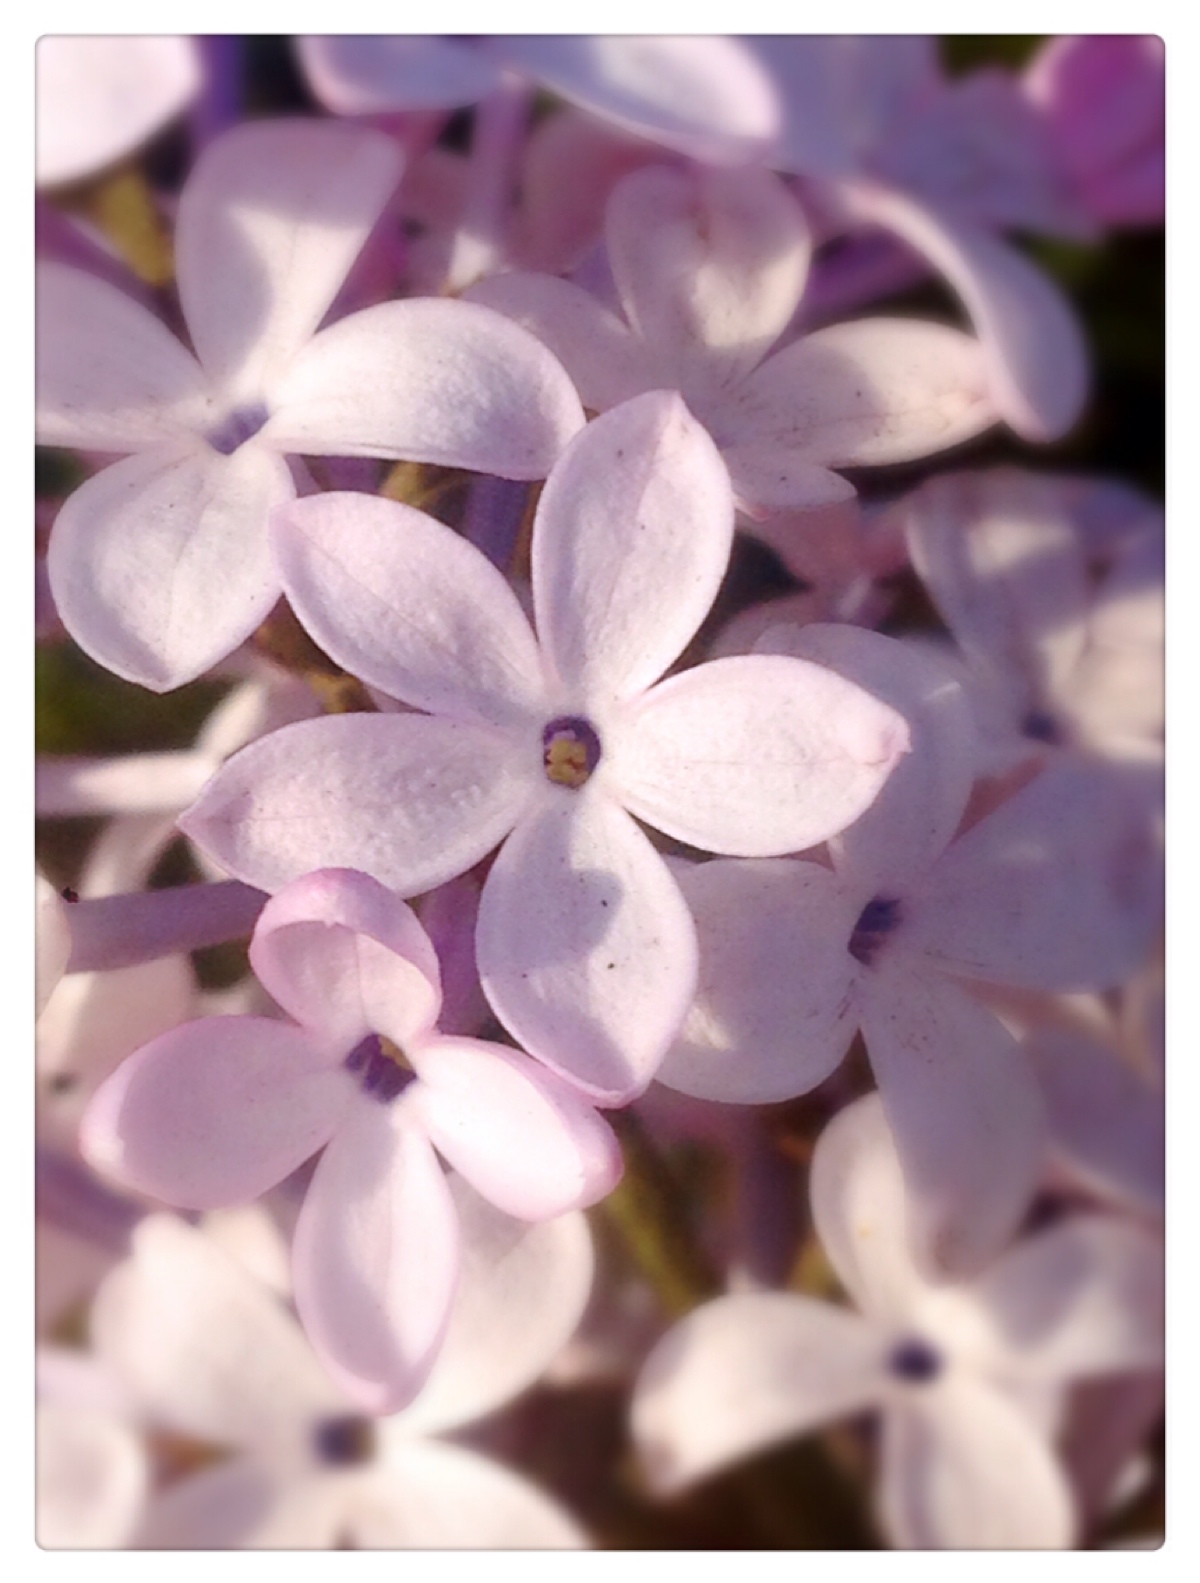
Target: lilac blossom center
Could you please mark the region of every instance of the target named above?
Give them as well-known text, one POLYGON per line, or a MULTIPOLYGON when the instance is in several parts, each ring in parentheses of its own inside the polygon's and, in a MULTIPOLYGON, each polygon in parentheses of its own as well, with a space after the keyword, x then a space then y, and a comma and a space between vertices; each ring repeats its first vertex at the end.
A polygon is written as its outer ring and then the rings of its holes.
POLYGON ((864 966, 871 966, 886 936, 893 932, 902 920, 901 903, 897 898, 875 897, 866 904, 856 922, 847 948, 850 954, 864 966))
POLYGON ((562 716, 551 720, 543 730, 543 764, 547 778, 554 783, 572 790, 578 789, 591 777, 601 757, 601 744, 597 733, 589 721, 579 716, 562 716))
POLYGON ((402 1052, 389 1041, 377 1034, 369 1034, 358 1043, 346 1058, 345 1068, 359 1077, 363 1092, 383 1103, 391 1103, 413 1080, 415 1075, 404 1060, 402 1052))
POLYGON ((1033 709, 1026 714, 1022 722, 1022 731, 1026 736, 1051 745, 1056 745, 1062 743, 1062 734, 1056 721, 1048 711, 1033 709))
POLYGON ((899 1342, 890 1353, 887 1365, 890 1372, 896 1377, 910 1383, 919 1384, 929 1383, 942 1372, 944 1361, 940 1353, 926 1341, 918 1337, 911 1337, 899 1342))
POLYGON ((366 1417, 349 1414, 320 1420, 314 1427, 312 1437, 314 1451, 321 1462, 331 1466, 351 1466, 365 1463, 374 1459, 377 1449, 377 1439, 374 1423, 366 1417))
POLYGON ((206 437, 209 445, 221 455, 231 455, 262 429, 269 417, 268 409, 260 402, 236 408, 225 416, 206 437))

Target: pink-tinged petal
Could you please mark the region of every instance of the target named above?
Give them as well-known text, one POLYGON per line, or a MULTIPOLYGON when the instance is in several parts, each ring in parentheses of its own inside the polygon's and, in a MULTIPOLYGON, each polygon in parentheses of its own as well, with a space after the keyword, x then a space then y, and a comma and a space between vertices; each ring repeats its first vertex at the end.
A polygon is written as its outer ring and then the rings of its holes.
POLYGON ((89 655, 117 675, 160 693, 197 677, 237 647, 269 613, 281 590, 271 559, 266 526, 271 509, 294 495, 291 477, 283 460, 251 444, 226 457, 206 448, 164 447, 122 460, 87 481, 67 501, 56 519, 46 559, 59 613, 72 636, 89 655))
POLYGON ((911 1549, 1058 1549, 1070 1547, 1076 1538, 1076 1515, 1066 1476, 1050 1447, 1021 1410, 990 1386, 964 1375, 938 1382, 926 1395, 910 1397, 889 1407, 884 1419, 881 1504, 883 1521, 895 1546, 911 1549))
POLYGON ((530 748, 530 765, 515 757, 509 737, 478 725, 412 714, 356 715, 298 722, 252 744, 230 759, 180 821, 180 828, 210 856, 235 875, 255 874, 259 885, 272 891, 318 867, 358 868, 405 897, 421 893, 472 867, 511 831, 543 776, 538 741, 530 748))
POLYGON ((500 83, 500 69, 466 42, 452 38, 354 35, 350 36, 301 36, 294 43, 308 85, 321 105, 339 115, 368 115, 400 110, 451 109, 476 103, 500 83))
POLYGON ((137 1536, 137 1549, 178 1551, 233 1550, 325 1550, 335 1548, 344 1536, 345 1495, 334 1479, 297 1476, 291 1467, 239 1456, 179 1478, 152 1498, 137 1536))
POLYGON ((758 641, 755 652, 783 654, 822 665, 893 709, 908 725, 911 751, 900 760, 868 810, 835 840, 832 854, 839 873, 874 892, 895 894, 944 850, 958 828, 976 772, 977 748, 970 706, 962 687, 932 653, 869 630, 848 625, 817 623, 803 627, 775 628, 758 641))
POLYGON ((1089 363, 1082 332, 1069 303, 1052 280, 1012 247, 969 220, 930 204, 922 204, 904 194, 862 183, 855 186, 851 201, 854 214, 865 223, 879 225, 896 233, 944 275, 961 299, 983 346, 989 391, 999 414, 1022 438, 1038 442, 1055 440, 1068 432, 1079 418, 1088 395, 1089 363))
POLYGON ((368 1032, 382 1033, 403 1047, 426 1036, 436 1022, 441 1001, 438 962, 431 943, 412 910, 389 890, 365 874, 345 869, 325 869, 295 880, 266 903, 248 952, 254 973, 276 1002, 302 1025, 347 1051, 368 1032))
POLYGON ((37 269, 36 378, 36 430, 38 443, 119 452, 137 451, 156 444, 184 440, 206 425, 212 415, 200 366, 173 334, 141 304, 102 280, 63 265, 44 261, 37 269))
POLYGON ((485 472, 512 479, 540 479, 548 473, 565 445, 583 427, 584 415, 568 375, 545 345, 502 315, 476 303, 431 298, 379 304, 338 322, 309 342, 271 392, 273 416, 264 433, 280 449, 314 455, 396 457, 485 472))
POLYGON ((896 1145, 878 1093, 859 1098, 842 1108, 820 1134, 813 1156, 809 1188, 813 1222, 822 1246, 845 1290, 865 1315, 895 1331, 915 1314, 929 1286, 912 1259, 908 1194, 896 1145))
POLYGON ((459 1236, 454 1206, 441 1167, 421 1129, 406 1118, 403 1103, 387 1106, 364 1095, 320 1160, 297 1224, 292 1252, 296 1306, 308 1337, 340 1386, 368 1413, 396 1412, 413 1398, 427 1377, 446 1329, 457 1277, 459 1236))
POLYGON ((620 1149, 610 1126, 577 1089, 546 1072, 527 1057, 502 1046, 471 1039, 434 1038, 409 1052, 421 1080, 411 1103, 433 1145, 481 1195, 505 1213, 535 1222, 591 1205, 608 1194, 619 1180, 622 1167, 620 1149))
POLYGON ((973 1293, 986 1314, 998 1366, 1044 1378, 1056 1379, 1159 1369, 1163 1362, 1164 1296, 1164 1254, 1161 1235, 1115 1217, 1077 1215, 1024 1240, 1006 1253, 974 1284, 973 1293))
POLYGON ((398 1441, 386 1451, 386 1460, 347 1489, 344 1523, 345 1534, 356 1548, 391 1550, 572 1550, 588 1547, 588 1537, 566 1511, 523 1477, 471 1450, 435 1442, 398 1441))
POLYGON ((814 509, 855 499, 855 487, 838 474, 818 464, 803 460, 790 445, 769 440, 745 440, 723 449, 722 454, 729 469, 738 507, 752 517, 783 510, 814 509))
POLYGON ((80 1126, 80 1146, 87 1160, 108 1179, 180 1207, 204 1209, 249 1202, 280 1181, 328 1141, 353 1091, 334 1054, 289 1025, 258 1017, 228 1017, 189 1022, 142 1047, 97 1090, 80 1126))
POLYGON ((667 679, 613 719, 608 785, 634 815, 678 839, 705 850, 745 857, 773 856, 803 850, 843 830, 867 809, 908 747, 908 727, 895 712, 825 667, 783 656, 754 654, 717 660, 667 679))
POLYGON ((427 930, 440 966, 443 1000, 437 1021, 440 1031, 449 1035, 477 1035, 489 1019, 490 1011, 480 985, 475 950, 475 936, 482 882, 475 874, 466 874, 442 885, 421 900, 419 916, 422 927, 427 930))
POLYGON ((572 379, 584 406, 599 413, 656 386, 654 361, 621 320, 577 284, 548 275, 511 273, 492 276, 470 287, 467 298, 504 315, 535 336, 556 356, 572 379))
POLYGON ((906 962, 889 963, 885 955, 861 990, 862 1025, 873 1069, 907 1183, 912 1247, 931 1274, 972 1275, 1012 1235, 1031 1201, 1046 1159, 1046 1120, 1040 1091, 1027 1055, 992 1013, 941 975, 918 973, 906 962))
POLYGON ((238 400, 269 398, 271 385, 317 329, 400 177, 403 156, 394 140, 370 130, 312 120, 289 119, 254 122, 235 127, 207 147, 181 191, 175 237, 177 273, 182 306, 192 342, 209 378, 238 400))
POLYGON ((36 1416, 36 1541, 42 1551, 115 1549, 127 1546, 140 1518, 151 1480, 141 1438, 131 1427, 102 1412, 49 1403, 38 1405, 36 1416))
POLYGON ((40 186, 79 180, 130 153, 195 99, 202 86, 202 64, 197 40, 176 36, 47 36, 38 39, 36 50, 36 178, 40 186))
POLYGON ((781 111, 770 78, 746 46, 730 38, 690 36, 509 36, 497 41, 503 57, 582 108, 616 123, 620 128, 706 163, 740 165, 762 153, 778 131, 781 111))
POLYGON ((36 988, 36 1012, 40 1014, 66 969, 72 950, 68 905, 44 876, 39 873, 36 877, 36 959, 35 966, 36 988))
POLYGON ((196 797, 215 767, 211 756, 196 752, 166 752, 158 753, 131 753, 112 758, 40 755, 36 763, 36 808, 39 818, 99 814, 173 813, 196 797))
POLYGON ((988 389, 983 349, 976 340, 953 328, 919 321, 878 317, 833 326, 805 336, 770 357, 722 401, 719 427, 724 442, 734 445, 769 442, 792 449, 801 460, 829 468, 897 463, 931 455, 975 436, 996 421, 997 413, 988 389))
POLYGON ((1124 980, 1147 959, 1161 922, 1163 876, 1160 846, 1140 791, 1107 764, 1065 760, 1048 769, 953 843, 942 856, 909 909, 908 927, 912 941, 949 972, 1017 987, 1067 990, 1110 987, 1124 980))
POLYGON ((274 518, 276 558, 289 600, 300 619, 325 650, 354 675, 411 705, 458 719, 527 726, 530 714, 545 715, 540 661, 532 630, 507 580, 474 546, 433 518, 404 504, 359 493, 326 493, 297 502, 274 518))
POLYGON ((804 1297, 769 1292, 722 1297, 701 1307, 670 1330, 649 1355, 635 1386, 632 1404, 632 1434, 653 1488, 669 1493, 764 1448, 875 1405, 885 1386, 882 1341, 876 1329, 851 1312, 804 1297))
POLYGON ((849 1000, 859 967, 845 950, 863 898, 849 894, 833 873, 810 862, 734 860, 704 863, 675 871, 696 924, 700 954, 699 984, 685 1023, 658 1072, 658 1081, 677 1091, 726 1103, 767 1104, 807 1092, 823 1081, 842 1059, 858 1023, 849 1000))
POLYGON ((499 1212, 456 1176, 449 1180, 461 1229, 461 1271, 447 1334, 428 1382, 414 1402, 389 1424, 380 1426, 384 1459, 392 1442, 441 1432, 486 1416, 535 1382, 567 1343, 580 1322, 592 1290, 594 1254, 586 1217, 578 1211, 532 1226, 499 1212))
POLYGON ((525 1049, 602 1103, 622 1104, 646 1088, 681 1023, 694 992, 697 967, 695 930, 689 911, 665 863, 633 821, 600 792, 586 787, 582 793, 555 788, 539 807, 529 811, 500 852, 486 881, 480 907, 477 948, 482 986, 496 1014, 525 1049))
POLYGON ((748 375, 786 328, 803 292, 812 246, 805 217, 782 180, 764 169, 712 170, 657 167, 632 173, 614 191, 607 210, 606 238, 614 279, 630 325, 659 356, 658 383, 679 385, 706 415, 719 401, 724 387, 748 375))
POLYGON ((321 1368, 285 1305, 202 1232, 175 1216, 153 1214, 142 1220, 133 1234, 133 1254, 107 1278, 94 1302, 91 1318, 92 1345, 129 1389, 139 1414, 160 1428, 216 1445, 279 1452, 304 1435, 312 1418, 344 1410, 344 1402, 321 1368))
POLYGON ((1036 1031, 1027 1044, 1047 1103, 1052 1147, 1069 1174, 1100 1195, 1150 1215, 1162 1215, 1164 1208, 1165 1109, 1163 1096, 1113 1048, 1072 1029, 1046 1027, 1036 1031))
POLYGON ((534 604, 538 631, 549 666, 564 691, 564 701, 595 707, 640 693, 674 661, 707 615, 725 572, 732 543, 733 502, 727 469, 707 432, 697 423, 677 394, 657 390, 628 401, 590 424, 565 453, 543 491, 535 519, 532 548, 534 604))

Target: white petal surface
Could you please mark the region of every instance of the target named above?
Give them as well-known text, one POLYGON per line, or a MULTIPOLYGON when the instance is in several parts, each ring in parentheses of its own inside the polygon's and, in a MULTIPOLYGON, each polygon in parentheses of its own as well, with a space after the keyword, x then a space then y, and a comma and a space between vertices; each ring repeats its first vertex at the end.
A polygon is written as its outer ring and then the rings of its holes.
POLYGON ((399 179, 403 160, 396 142, 375 131, 313 120, 277 119, 237 125, 206 148, 181 192, 175 236, 176 262, 181 302, 194 347, 210 379, 235 398, 256 400, 269 396, 271 383, 315 332, 399 179))
POLYGON ((272 389, 272 419, 263 433, 279 449, 313 455, 395 457, 481 471, 512 479, 544 478, 569 439, 583 426, 583 413, 567 372, 537 339, 500 314, 473 302, 429 298, 379 304, 347 317, 312 339, 272 389))
POLYGON ((813 509, 854 499, 856 492, 852 484, 828 468, 803 460, 788 443, 768 440, 745 440, 722 449, 722 454, 728 467, 739 507, 756 517, 762 512, 801 509, 813 509))
POLYGON ((476 947, 482 984, 495 1013, 525 1049, 603 1103, 624 1103, 646 1087, 683 1019, 696 983, 696 938, 690 914, 665 864, 632 819, 590 786, 581 793, 556 788, 524 818, 497 858, 483 889, 476 947))
POLYGON ((746 857, 773 856, 805 849, 843 830, 869 807, 908 746, 908 728, 898 714, 824 667, 781 655, 732 656, 682 672, 649 691, 612 721, 608 784, 633 814, 670 835, 706 850, 746 857))
POLYGON ((565 705, 601 708, 611 700, 629 698, 653 682, 681 652, 709 610, 725 572, 732 543, 733 503, 728 473, 711 439, 675 394, 658 390, 628 401, 590 424, 563 456, 543 492, 535 518, 532 549, 535 619, 548 666, 562 685, 565 705))
POLYGON ((428 515, 388 499, 336 491, 298 501, 275 516, 273 527, 278 563, 288 597, 300 620, 326 651, 354 675, 411 705, 455 718, 527 727, 530 713, 545 715, 541 666, 532 630, 507 580, 473 545, 428 515))
POLYGON ((346 1052, 367 1032, 383 1033, 403 1048, 428 1034, 436 1021, 441 999, 438 962, 432 945, 412 910, 376 880, 356 871, 326 869, 300 878, 268 901, 255 928, 249 954, 254 974, 280 1006, 298 1021, 346 1052))
POLYGON ((696 923, 700 954, 699 984, 686 1020, 657 1074, 658 1081, 678 1091, 727 1103, 768 1103, 805 1093, 824 1080, 842 1059, 858 1023, 849 998, 859 967, 845 950, 862 898, 847 893, 835 875, 813 863, 763 860, 709 862, 677 870, 678 882, 696 923))
POLYGON ((228 1017, 189 1022, 142 1047, 98 1089, 80 1127, 80 1146, 89 1162, 104 1176, 182 1208, 217 1208, 251 1201, 289 1174, 329 1139, 353 1090, 331 1054, 298 1029, 263 1017, 228 1017))
POLYGON ((41 262, 36 275, 37 314, 36 423, 38 443, 125 452, 186 438, 207 424, 211 410, 200 366, 175 336, 143 306, 104 281, 55 262, 41 262))
POLYGON ((911 964, 884 958, 861 986, 862 1024, 872 1065, 903 1168, 911 1210, 910 1232, 917 1255, 932 1274, 973 1274, 1012 1234, 1029 1204, 1044 1165, 1046 1142, 1045 1108, 1028 1057, 993 1014, 940 974, 915 971, 911 964))
POLYGON ((457 1176, 449 1180, 461 1230, 461 1272, 446 1336, 427 1383, 411 1406, 380 1429, 387 1445, 394 1438, 441 1432, 486 1416, 535 1382, 574 1334, 591 1293, 594 1263, 592 1241, 585 1215, 575 1212, 531 1226, 498 1211, 457 1176))
POLYGON ((358 868, 403 895, 416 895, 466 870, 490 851, 514 826, 543 772, 535 745, 530 766, 514 762, 509 738, 480 726, 417 715, 353 715, 299 722, 253 744, 230 759, 179 823, 184 832, 230 872, 270 891, 320 866, 358 868))
POLYGON ((64 503, 52 531, 47 560, 55 602, 71 635, 94 659, 123 678, 162 693, 196 677, 236 648, 266 616, 279 596, 279 582, 271 560, 266 529, 270 509, 293 496, 292 480, 283 460, 252 444, 227 457, 206 448, 165 447, 122 460, 87 481, 64 503))
POLYGON ((802 459, 828 467, 879 465, 916 459, 956 445, 992 425, 997 415, 987 390, 983 352, 978 342, 956 330, 935 323, 878 317, 833 326, 806 336, 775 353, 729 395, 721 411, 720 431, 723 443, 771 442, 790 445, 802 459))
POLYGON ((884 1418, 882 1504, 884 1522, 894 1545, 911 1549, 1059 1549, 1072 1545, 1077 1524, 1067 1478, 1049 1447, 1020 1411, 991 1387, 960 1376, 938 1384, 929 1395, 891 1406, 884 1418))
POLYGON ((458 1231, 454 1207, 442 1170, 421 1130, 405 1119, 403 1101, 389 1106, 364 1096, 319 1162, 297 1224, 293 1247, 295 1302, 306 1332, 328 1370, 365 1413, 395 1412, 413 1399, 427 1376, 446 1328, 458 1271, 458 1231))
POLYGON ((635 1385, 632 1407, 633 1434, 652 1486, 663 1493, 678 1489, 759 1450, 875 1404, 884 1386, 882 1340, 874 1328, 849 1311, 803 1297, 770 1292, 724 1297, 704 1305, 674 1327, 651 1352, 635 1385))
POLYGON ((129 1426, 103 1413, 49 1403, 38 1406, 36 1417, 36 1538, 40 1550, 113 1549, 128 1545, 147 1495, 149 1475, 141 1439, 129 1426))
POLYGON ((356 35, 352 36, 308 36, 296 38, 295 47, 310 88, 324 107, 339 115, 366 115, 398 110, 450 109, 475 103, 499 84, 500 70, 469 42, 453 38, 356 35))
POLYGON ((619 1146, 609 1125, 573 1086, 550 1074, 523 1054, 477 1040, 438 1038, 411 1052, 422 1081, 411 1102, 434 1146, 478 1192, 508 1214, 536 1222, 596 1203, 616 1185, 622 1170, 619 1146))
POLYGON ((261 1549, 270 1550, 333 1549, 342 1537, 345 1499, 337 1481, 319 1476, 299 1479, 278 1468, 249 1457, 237 1457, 179 1479, 153 1498, 137 1537, 138 1549, 191 1551, 261 1549))

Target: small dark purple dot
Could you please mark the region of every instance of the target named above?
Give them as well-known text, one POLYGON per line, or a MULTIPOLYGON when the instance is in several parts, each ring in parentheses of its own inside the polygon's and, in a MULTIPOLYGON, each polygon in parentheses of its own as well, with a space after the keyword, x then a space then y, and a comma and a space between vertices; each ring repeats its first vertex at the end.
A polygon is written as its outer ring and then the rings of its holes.
POLYGON ((259 402, 235 410, 227 415, 206 437, 210 446, 221 455, 231 455, 262 429, 269 417, 268 409, 259 402))
POLYGON ((1062 734, 1054 717, 1047 711, 1034 709, 1027 713, 1022 722, 1022 731, 1026 736, 1051 745, 1059 745, 1062 741, 1062 734))
POLYGON ((315 1425, 312 1434, 314 1451, 320 1461, 331 1466, 349 1466, 365 1463, 374 1459, 377 1448, 375 1425, 370 1419, 355 1414, 323 1419, 315 1425))
POLYGON ((414 1080, 415 1074, 401 1065, 387 1050, 381 1037, 376 1034, 369 1034, 346 1057, 344 1064, 347 1070, 359 1076, 363 1092, 384 1103, 392 1101, 414 1080))
POLYGON ((847 947, 849 953, 864 966, 871 965, 883 941, 900 924, 902 915, 900 901, 894 898, 876 897, 867 903, 856 922, 847 947))
POLYGON ((894 1347, 888 1358, 888 1368, 893 1375, 910 1383, 923 1384, 931 1381, 941 1373, 945 1362, 940 1353, 924 1340, 915 1337, 904 1340, 894 1347))

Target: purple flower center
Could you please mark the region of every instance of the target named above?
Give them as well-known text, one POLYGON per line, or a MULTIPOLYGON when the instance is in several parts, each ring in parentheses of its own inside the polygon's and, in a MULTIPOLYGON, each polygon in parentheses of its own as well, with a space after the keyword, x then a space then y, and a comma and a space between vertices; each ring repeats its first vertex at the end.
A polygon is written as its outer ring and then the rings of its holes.
POLYGON ((1043 710, 1033 709, 1026 714, 1022 722, 1022 731, 1027 737, 1053 745, 1062 743, 1062 734, 1056 721, 1050 713, 1043 710))
POLYGON ((940 1374, 945 1363, 939 1352, 923 1339, 913 1337, 902 1341, 894 1347, 888 1359, 888 1368, 893 1375, 910 1383, 922 1384, 930 1382, 940 1374))
POLYGON ((855 924, 847 949, 852 956, 864 966, 871 966, 884 939, 900 924, 902 916, 900 900, 894 898, 876 897, 867 903, 855 924))
POLYGON ((376 1034, 370 1034, 361 1040, 347 1056, 344 1064, 347 1070, 358 1075, 364 1092, 383 1103, 390 1103, 414 1080, 415 1074, 408 1066, 401 1051, 391 1042, 376 1034))
POLYGON ((206 436, 209 445, 221 455, 231 455, 244 443, 258 433, 268 420, 269 414, 267 409, 261 402, 234 409, 206 436))
POLYGON ((543 762, 547 779, 572 790, 578 789, 591 777, 601 757, 601 744, 594 727, 584 717, 566 716, 552 719, 543 730, 543 762))
POLYGON ((377 1441, 374 1423, 370 1419, 355 1415, 347 1415, 322 1419, 314 1427, 312 1437, 315 1453, 323 1463, 333 1466, 347 1466, 365 1463, 374 1459, 377 1449, 377 1441))

